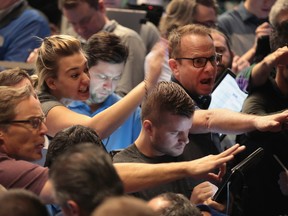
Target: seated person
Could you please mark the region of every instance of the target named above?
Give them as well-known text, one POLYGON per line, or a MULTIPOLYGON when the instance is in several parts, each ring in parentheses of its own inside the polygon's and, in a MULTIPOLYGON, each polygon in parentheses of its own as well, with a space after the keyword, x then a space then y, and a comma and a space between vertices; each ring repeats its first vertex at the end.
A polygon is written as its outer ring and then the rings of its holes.
POLYGON ((42 38, 46 37, 50 35, 50 29, 49 24, 45 16, 35 9, 31 8, 28 4, 26 0, 15 0, 11 1, 2 1, 0 7, 1 12, 0 25, 0 42, 0 61, 14 61, 25 62, 29 55, 32 50, 40 46, 39 40, 36 38, 42 38))
MULTIPOLYGON (((142 111, 141 115, 142 121, 142 129, 139 136, 133 144, 127 148, 116 154, 113 158, 114 163, 132 162, 149 163, 154 164, 166 162, 174 162, 181 161, 181 157, 180 157, 189 141, 188 134, 192 123, 192 119, 195 109, 195 105, 193 101, 180 85, 172 82, 163 82, 165 81, 159 83, 152 91, 149 96, 142 105, 142 111)), ((162 193, 167 192, 181 193, 191 200, 192 202, 197 203, 206 201, 213 196, 215 192, 212 187, 206 186, 208 187, 203 186, 205 182, 199 186, 203 191, 206 190, 205 196, 199 192, 197 193, 202 196, 201 198, 197 197, 197 194, 191 194, 188 177, 179 180, 165 184, 162 184, 156 187, 134 193, 135 196, 143 199, 148 200, 162 193)))
MULTIPOLYGON (((240 88, 245 92, 249 92, 251 88, 259 86, 264 84, 267 80, 269 76, 275 77, 275 70, 273 69, 278 63, 283 62, 285 65, 285 59, 287 59, 287 50, 288 50, 287 46, 283 46, 285 47, 280 48, 269 55, 265 56, 258 64, 254 65, 246 70, 241 71, 238 75, 236 79, 240 88)), ((288 19, 287 15, 288 11, 288 5, 286 0, 277 0, 272 7, 269 16, 269 20, 273 28, 277 27, 283 22, 288 19)))
POLYGON ((70 148, 80 143, 85 142, 89 142, 94 144, 106 151, 105 147, 99 137, 93 129, 80 125, 75 125, 58 132, 53 138, 50 142, 49 145, 44 166, 50 167, 57 157, 62 154, 70 148))
POLYGON ((115 91, 118 95, 123 96, 129 92, 140 83, 144 80, 144 61, 146 53, 146 48, 144 43, 139 34, 133 30, 128 28, 121 25, 115 20, 111 20, 107 17, 104 1, 100 0, 75 0, 59 0, 58 3, 60 9, 65 17, 72 26, 75 32, 80 36, 87 41, 92 35, 101 31, 111 32, 115 34, 120 37, 124 45, 128 47, 129 51, 129 56, 125 65, 122 76, 117 85, 115 91))
MULTIPOLYGON (((262 147, 265 153, 262 159, 255 166, 251 171, 247 172, 244 177, 246 186, 246 190, 249 195, 243 199, 243 207, 244 215, 284 215, 288 213, 288 207, 286 204, 288 201, 288 197, 283 195, 279 187, 278 181, 280 173, 284 170, 274 158, 276 155, 286 168, 288 165, 287 154, 288 148, 287 144, 288 140, 287 126, 283 123, 281 131, 273 133, 260 131, 254 131, 237 136, 237 141, 241 144, 246 146, 247 151, 239 156, 240 159, 245 157, 257 148, 262 147), (268 198, 273 197, 273 199, 268 198)), ((269 77, 263 85, 251 88, 250 92, 243 105, 242 110, 243 113, 266 116, 272 113, 277 113, 287 109, 288 88, 287 75, 288 75, 287 60, 288 50, 286 46, 288 42, 288 21, 284 21, 274 30, 270 36, 270 43, 273 53, 266 57, 263 61, 267 61, 268 58, 274 60, 275 69, 276 73, 275 78, 269 77), (275 61, 276 57, 279 60, 275 61)), ((258 64, 253 69, 263 65, 262 61, 258 64)))
MULTIPOLYGON (((90 37, 85 46, 85 51, 86 51, 90 77, 90 89, 89 87, 90 96, 88 100, 84 101, 74 101, 67 106, 72 111, 92 117, 109 107, 121 99, 122 97, 118 96, 114 91, 121 76, 128 57, 128 48, 122 43, 120 38, 113 33, 103 32, 99 32, 90 37)), ((140 107, 136 107, 134 112, 130 115, 122 125, 118 128, 107 138, 102 140, 108 152, 125 148, 132 143, 136 139, 140 132, 141 128, 140 111, 140 107)))
POLYGON ((236 75, 245 68, 246 68, 251 65, 250 64, 249 62, 244 59, 239 57, 240 56, 235 55, 231 49, 229 40, 227 36, 219 30, 212 28, 211 31, 211 35, 213 39, 213 43, 215 48, 216 53, 218 53, 222 55, 221 63, 220 61, 218 65, 217 63, 217 69, 216 82, 222 73, 228 68, 230 68, 235 75, 236 75))
POLYGON ((103 149, 93 143, 80 143, 72 147, 56 158, 49 171, 49 179, 51 183, 56 202, 61 208, 64 215, 68 215, 89 216, 97 206, 98 206, 107 198, 113 196, 120 196, 124 194, 124 186, 113 165, 110 157, 103 149))

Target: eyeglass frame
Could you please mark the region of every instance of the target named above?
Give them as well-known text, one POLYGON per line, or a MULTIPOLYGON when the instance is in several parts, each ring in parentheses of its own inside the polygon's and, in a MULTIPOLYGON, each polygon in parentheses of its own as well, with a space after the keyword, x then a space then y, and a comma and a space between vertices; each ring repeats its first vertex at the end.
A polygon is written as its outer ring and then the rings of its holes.
POLYGON ((175 60, 188 60, 192 61, 193 66, 196 68, 204 68, 209 60, 214 67, 214 63, 215 61, 215 66, 216 66, 220 63, 222 62, 222 54, 218 53, 215 53, 217 54, 211 56, 207 58, 208 57, 197 57, 193 58, 183 57, 175 58, 175 60), (205 59, 205 62, 203 66, 195 66, 195 62, 194 61, 198 59, 205 59), (217 63, 217 59, 218 57, 218 61, 217 63))
POLYGON ((0 123, 1 124, 9 124, 20 123, 24 123, 28 124, 27 123, 31 125, 33 129, 38 129, 42 123, 44 123, 46 121, 46 117, 44 116, 39 117, 35 116, 33 117, 28 118, 30 119, 24 120, 12 120, 0 123), (39 122, 35 122, 36 119, 39 122))

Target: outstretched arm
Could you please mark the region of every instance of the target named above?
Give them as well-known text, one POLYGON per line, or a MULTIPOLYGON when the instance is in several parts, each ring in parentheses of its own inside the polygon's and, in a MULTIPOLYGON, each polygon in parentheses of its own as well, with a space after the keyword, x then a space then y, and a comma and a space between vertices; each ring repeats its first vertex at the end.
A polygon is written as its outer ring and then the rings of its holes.
POLYGON ((196 110, 194 114, 192 126, 189 133, 201 133, 214 132, 230 134, 238 134, 255 130, 264 131, 269 131, 276 132, 282 130, 284 124, 286 127, 286 123, 288 120, 288 111, 284 111, 281 113, 264 116, 251 115, 242 113, 240 113, 225 109, 213 109, 209 110, 196 110))
POLYGON ((154 55, 149 64, 149 74, 146 79, 146 80, 142 82, 133 89, 124 97, 119 101, 110 107, 98 114, 91 118, 84 115, 78 114, 74 112, 63 106, 55 106, 48 112, 46 124, 48 128, 48 135, 53 136, 59 131, 63 129, 73 125, 78 124, 90 127, 94 129, 98 134, 101 139, 105 138, 108 136, 122 124, 141 103, 143 98, 156 84, 161 73, 162 65, 164 58, 166 46, 163 42, 159 42, 153 49, 155 49, 154 55))
POLYGON ((273 70, 273 68, 275 68, 279 65, 285 65, 285 67, 288 63, 288 50, 287 46, 280 48, 265 57, 263 60, 256 64, 250 66, 247 70, 243 70, 237 75, 236 79, 240 88, 244 91, 247 92, 251 88, 264 85, 267 81, 270 75, 273 70))
POLYGON ((286 46, 281 48, 280 48, 275 51, 267 56, 260 62, 254 66, 251 72, 251 82, 252 86, 259 86, 264 85, 268 78, 269 78, 270 74, 274 67, 278 65, 287 65, 288 63, 288 47, 286 46))
POLYGON ((137 163, 115 163, 114 165, 118 173, 124 184, 126 192, 133 192, 143 190, 147 188, 152 187, 186 177, 190 176, 194 178, 210 178, 212 177, 214 181, 216 176, 209 172, 213 171, 216 167, 222 170, 225 169, 225 164, 234 158, 234 155, 244 150, 245 148, 244 146, 238 147, 240 145, 236 144, 223 152, 217 155, 209 155, 205 157, 195 160, 182 162, 168 163, 153 164, 137 163))

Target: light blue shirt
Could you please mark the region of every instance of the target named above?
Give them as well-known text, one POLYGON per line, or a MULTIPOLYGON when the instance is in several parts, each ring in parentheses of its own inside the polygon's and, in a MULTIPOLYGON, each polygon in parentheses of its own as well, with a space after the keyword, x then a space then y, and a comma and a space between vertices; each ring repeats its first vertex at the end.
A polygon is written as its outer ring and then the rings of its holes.
MULTIPOLYGON (((108 152, 115 150, 123 149, 127 147, 135 141, 139 134, 141 130, 141 109, 138 107, 128 118, 124 123, 107 138, 102 140, 103 144, 104 144, 108 152)), ((121 97, 114 93, 106 99, 96 111, 92 113, 89 106, 84 102, 78 101, 74 101, 68 105, 68 108, 73 111, 82 114, 92 117, 97 114, 101 112, 115 103, 121 99, 121 97)))

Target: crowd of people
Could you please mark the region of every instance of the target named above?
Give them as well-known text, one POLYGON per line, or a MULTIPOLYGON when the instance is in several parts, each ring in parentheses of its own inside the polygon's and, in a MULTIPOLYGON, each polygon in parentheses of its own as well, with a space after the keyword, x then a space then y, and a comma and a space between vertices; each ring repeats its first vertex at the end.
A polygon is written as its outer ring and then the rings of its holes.
POLYGON ((27 71, 21 67, 0 69, 0 215, 89 216, 129 215, 134 216, 165 216, 208 215, 217 216, 288 215, 288 209, 288 110, 288 2, 284 0, 247 0, 237 3, 234 8, 220 14, 218 0, 169 0, 158 26, 148 21, 142 23, 139 33, 107 17, 105 0, 58 0, 57 11, 70 24, 62 34, 60 18, 52 22, 46 8, 32 8, 27 0, 3 0, 0 7, 0 61, 26 62, 34 66, 34 71, 27 71), (209 109, 214 88, 228 68, 234 74, 237 87, 248 94, 240 112, 223 108, 209 109), (227 173, 244 160, 260 146, 264 149, 264 156, 238 173, 226 190, 224 201, 215 200, 214 195, 225 181, 227 173), (224 145, 220 134, 233 135, 232 145, 224 145))

